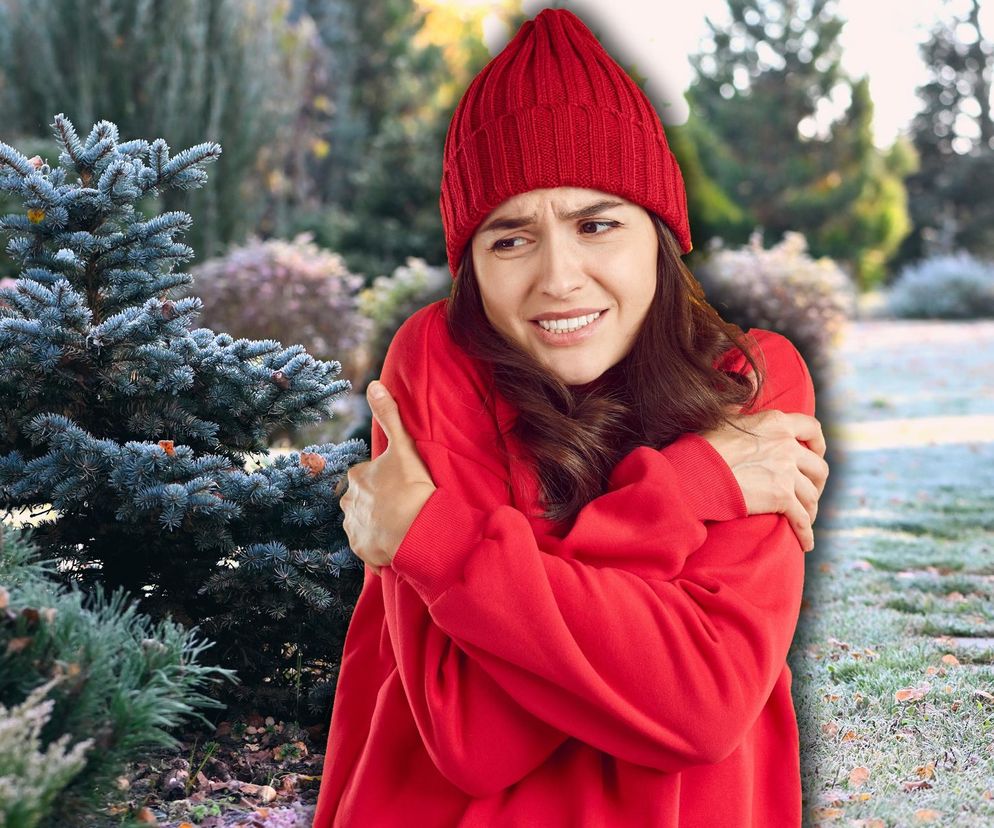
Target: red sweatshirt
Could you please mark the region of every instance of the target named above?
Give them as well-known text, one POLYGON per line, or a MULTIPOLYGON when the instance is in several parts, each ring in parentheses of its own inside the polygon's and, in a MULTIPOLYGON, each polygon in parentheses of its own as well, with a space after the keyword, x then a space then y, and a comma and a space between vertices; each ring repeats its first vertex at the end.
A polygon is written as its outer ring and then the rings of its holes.
MULTIPOLYGON (((639 446, 617 463, 606 492, 586 505, 569 527, 539 517, 537 477, 509 430, 516 413, 496 391, 484 363, 465 356, 448 334, 442 299, 410 316, 391 343, 381 377, 399 405, 400 415, 437 487, 411 525, 390 567, 367 574, 346 638, 314 826, 370 828, 587 828, 800 826, 801 806, 798 736, 786 657, 798 619, 805 555, 785 516, 747 514, 743 495, 728 465, 702 436, 687 433, 662 450, 639 446)), ((769 369, 760 407, 814 414, 814 393, 807 367, 789 340, 770 331, 751 330, 769 369)), ((749 365, 737 349, 723 357, 724 368, 743 371, 749 365)), ((384 452, 386 437, 373 421, 372 458, 384 452)))

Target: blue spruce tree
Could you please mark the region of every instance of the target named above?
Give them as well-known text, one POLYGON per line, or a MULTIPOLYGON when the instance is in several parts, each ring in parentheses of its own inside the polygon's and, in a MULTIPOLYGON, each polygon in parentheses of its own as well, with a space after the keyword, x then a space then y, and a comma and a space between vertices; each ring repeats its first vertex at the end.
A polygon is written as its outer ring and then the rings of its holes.
POLYGON ((301 346, 243 339, 190 326, 202 305, 200 298, 170 299, 170 291, 192 283, 192 276, 173 270, 194 252, 176 239, 192 222, 183 211, 146 217, 136 205, 168 188, 197 188, 207 180, 204 167, 222 154, 217 143, 202 143, 172 156, 164 140, 119 142, 117 126, 102 120, 82 142, 70 120, 59 114, 52 125, 62 150, 55 168, 36 156, 30 159, 0 141, 0 188, 23 200, 23 211, 0 218, 0 230, 10 234, 7 252, 22 268, 14 287, 0 290, 0 507, 46 516, 34 531, 35 542, 84 591, 97 584, 128 589, 144 613, 198 626, 219 644, 213 650, 220 665, 236 669, 242 682, 235 695, 283 712, 300 713, 289 705, 309 696, 310 712, 324 718, 332 695, 347 624, 362 582, 362 565, 348 549, 334 488, 349 466, 369 455, 362 440, 314 446, 268 462, 267 437, 272 431, 330 417, 332 402, 350 389, 337 362, 315 361, 301 346), (245 469, 253 453, 264 453, 259 468, 245 469))

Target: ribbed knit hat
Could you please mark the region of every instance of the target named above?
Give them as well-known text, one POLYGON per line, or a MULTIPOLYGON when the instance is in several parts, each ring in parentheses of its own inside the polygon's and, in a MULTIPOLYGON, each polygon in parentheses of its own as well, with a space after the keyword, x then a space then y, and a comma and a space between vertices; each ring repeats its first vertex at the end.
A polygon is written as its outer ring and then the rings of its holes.
POLYGON ((562 9, 545 9, 522 26, 507 46, 484 67, 467 88, 453 116, 444 147, 440 205, 449 265, 454 279, 465 247, 484 218, 507 198, 535 189, 568 186, 595 189, 617 195, 656 213, 674 233, 685 254, 691 250, 685 188, 679 167, 669 147, 660 119, 643 92, 617 64, 575 13, 562 9))

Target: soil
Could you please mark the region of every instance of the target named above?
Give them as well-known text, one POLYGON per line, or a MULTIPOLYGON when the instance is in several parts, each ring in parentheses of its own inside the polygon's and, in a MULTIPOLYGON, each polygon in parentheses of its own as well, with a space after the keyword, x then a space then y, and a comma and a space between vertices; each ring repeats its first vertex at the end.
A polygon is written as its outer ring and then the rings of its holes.
POLYGON ((256 714, 238 721, 222 721, 212 733, 190 731, 178 737, 181 744, 178 749, 150 751, 142 761, 130 765, 118 781, 119 797, 104 809, 104 814, 91 828, 135 823, 166 828, 236 828, 310 828, 320 780, 327 725, 319 725, 306 729, 256 714))

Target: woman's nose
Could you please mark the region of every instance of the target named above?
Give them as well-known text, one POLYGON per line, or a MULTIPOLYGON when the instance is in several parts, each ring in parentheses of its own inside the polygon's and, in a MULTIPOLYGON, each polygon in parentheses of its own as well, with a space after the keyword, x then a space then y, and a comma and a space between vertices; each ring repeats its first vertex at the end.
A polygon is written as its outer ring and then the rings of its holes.
POLYGON ((544 293, 554 296, 566 296, 582 283, 582 266, 576 252, 568 239, 564 238, 562 233, 550 233, 542 240, 542 254, 539 258, 540 271, 538 277, 539 286, 544 293))

